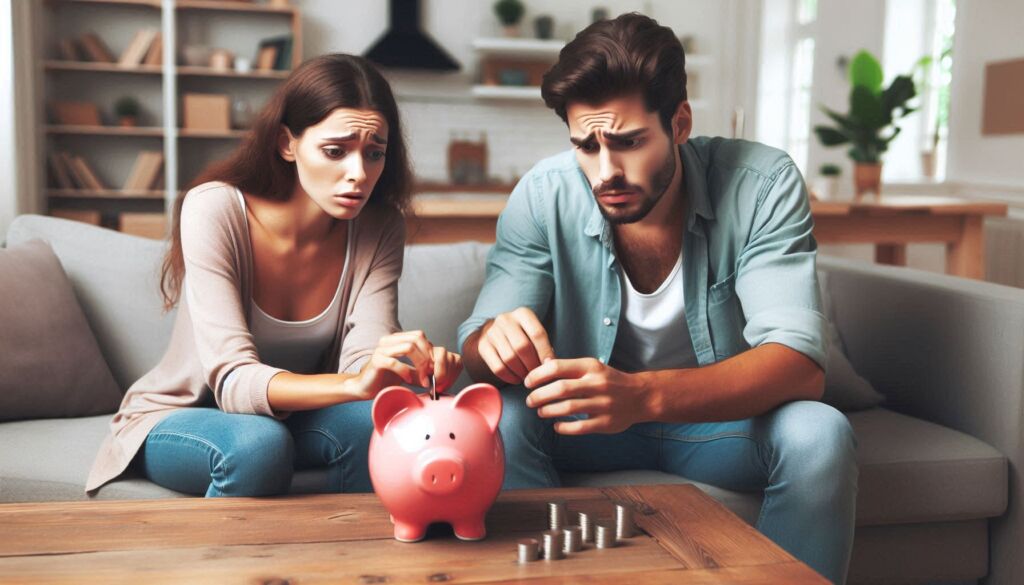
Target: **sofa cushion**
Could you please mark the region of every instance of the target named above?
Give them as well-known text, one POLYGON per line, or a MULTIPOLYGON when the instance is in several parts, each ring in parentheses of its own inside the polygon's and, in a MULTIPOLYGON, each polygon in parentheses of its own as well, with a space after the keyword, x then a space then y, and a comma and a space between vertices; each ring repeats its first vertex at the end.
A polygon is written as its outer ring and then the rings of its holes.
MULTIPOLYGON (((857 524, 864 525, 944 521, 995 517, 1002 514, 1007 507, 1008 471, 1006 458, 994 448, 971 436, 939 425, 881 408, 847 414, 858 440, 857 458, 860 472, 858 486, 857 524)), ((567 485, 613 485, 637 482, 658 483, 687 481, 676 476, 654 471, 624 471, 612 473, 566 474, 562 477, 567 485)), ((761 499, 761 493, 737 493, 697 484, 751 524, 756 518, 761 499)))
POLYGON ((0 405, 0 421, 22 419, 85 416, 116 411, 121 399, 121 393, 99 349, 60 263, 49 246, 41 240, 31 240, 0 251, 0 405))
POLYGON ((60 261, 106 361, 121 390, 125 390, 159 361, 169 342, 174 312, 163 313, 159 292, 159 273, 164 247, 162 242, 128 235, 75 221, 32 215, 21 215, 11 223, 7 236, 9 247, 36 238, 47 241, 60 261))
POLYGON ((857 373, 848 358, 842 337, 835 323, 835 308, 832 301, 827 271, 818 271, 818 277, 822 299, 822 308, 828 322, 829 348, 827 359, 824 395, 822 401, 844 412, 868 409, 880 405, 884 400, 884 396, 875 390, 871 383, 857 373))

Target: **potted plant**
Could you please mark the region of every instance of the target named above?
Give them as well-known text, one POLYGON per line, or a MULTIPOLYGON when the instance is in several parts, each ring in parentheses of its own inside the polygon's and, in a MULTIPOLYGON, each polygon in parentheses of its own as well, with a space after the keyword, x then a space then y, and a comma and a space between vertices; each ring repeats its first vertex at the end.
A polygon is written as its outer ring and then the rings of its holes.
POLYGON ((838 181, 842 171, 841 167, 832 163, 824 163, 819 169, 819 175, 815 180, 812 192, 819 200, 830 200, 837 199, 838 191, 838 181))
POLYGON ((137 125, 138 118, 141 108, 139 101, 133 97, 129 96, 121 97, 115 104, 114 111, 120 125, 124 127, 133 127, 137 125))
POLYGON ((916 110, 906 104, 917 95, 912 77, 905 75, 898 75, 887 88, 882 88, 883 78, 882 68, 876 58, 866 51, 859 51, 848 66, 851 85, 849 113, 844 115, 822 106, 824 113, 836 123, 835 127, 820 125, 814 127, 815 134, 824 146, 829 147, 850 143, 848 154, 855 163, 854 181, 856 194, 860 196, 867 192, 880 193, 880 185, 882 157, 889 144, 901 132, 894 122, 916 110))
POLYGON ((521 0, 498 0, 493 7, 496 15, 504 28, 505 35, 511 37, 515 37, 519 36, 519 24, 525 12, 525 6, 521 0))

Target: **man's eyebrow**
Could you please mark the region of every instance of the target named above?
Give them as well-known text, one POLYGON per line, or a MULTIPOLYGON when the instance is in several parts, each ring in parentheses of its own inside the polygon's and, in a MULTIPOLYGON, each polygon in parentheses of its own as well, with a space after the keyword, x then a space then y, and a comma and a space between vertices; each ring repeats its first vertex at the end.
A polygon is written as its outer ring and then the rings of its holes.
MULTIPOLYGON (((603 133, 604 137, 612 141, 621 142, 627 141, 635 138, 647 132, 648 128, 645 127, 622 133, 605 132, 603 133)), ((592 132, 583 138, 570 137, 570 142, 576 146, 580 146, 594 139, 596 133, 592 132)))
MULTIPOLYGON (((356 133, 350 133, 345 135, 325 138, 323 142, 345 142, 353 140, 358 137, 356 133)), ((375 133, 371 135, 371 139, 376 143, 382 145, 386 145, 388 141, 375 133)))

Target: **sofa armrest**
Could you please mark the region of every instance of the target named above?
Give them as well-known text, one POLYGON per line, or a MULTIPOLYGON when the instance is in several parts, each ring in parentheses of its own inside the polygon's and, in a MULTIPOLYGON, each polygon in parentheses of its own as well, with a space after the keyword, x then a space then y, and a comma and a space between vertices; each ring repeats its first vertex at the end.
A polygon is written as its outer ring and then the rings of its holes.
POLYGON ((1002 452, 1009 460, 1008 512, 991 523, 992 548, 989 584, 1024 583, 1024 557, 1017 548, 1024 537, 1024 343, 1024 289, 915 270, 819 256, 818 269, 828 273, 827 285, 834 309, 834 319, 854 368, 887 397, 887 407, 976 436, 1002 452))

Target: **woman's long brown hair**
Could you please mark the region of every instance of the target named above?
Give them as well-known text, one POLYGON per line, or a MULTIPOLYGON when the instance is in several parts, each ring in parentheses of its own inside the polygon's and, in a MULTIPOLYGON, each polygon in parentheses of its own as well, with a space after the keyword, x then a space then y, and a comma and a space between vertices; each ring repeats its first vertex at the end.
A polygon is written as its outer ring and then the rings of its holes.
MULTIPOLYGON (((279 154, 279 136, 283 126, 297 138, 309 127, 317 124, 338 108, 370 109, 381 113, 387 121, 389 129, 384 168, 367 204, 390 207, 405 215, 410 207, 412 175, 397 106, 389 84, 375 67, 361 57, 343 54, 329 54, 310 59, 300 65, 276 91, 256 119, 252 128, 239 147, 229 157, 208 166, 188 188, 212 181, 219 181, 235 186, 248 195, 275 200, 286 200, 293 194, 296 180, 295 163, 285 161, 279 154)), ((181 211, 187 191, 178 195, 174 207, 174 221, 170 248, 163 261, 160 286, 166 311, 172 309, 180 298, 185 269, 181 241, 181 211)))

